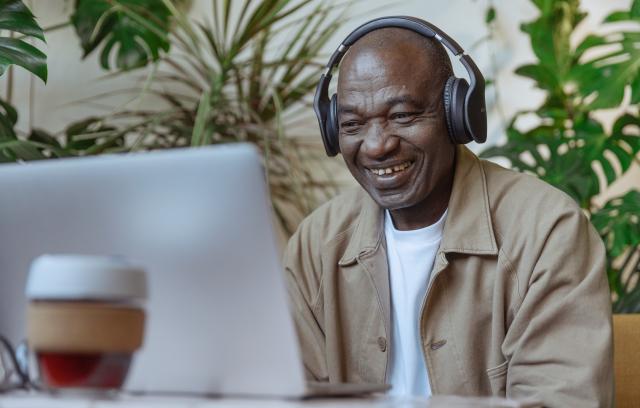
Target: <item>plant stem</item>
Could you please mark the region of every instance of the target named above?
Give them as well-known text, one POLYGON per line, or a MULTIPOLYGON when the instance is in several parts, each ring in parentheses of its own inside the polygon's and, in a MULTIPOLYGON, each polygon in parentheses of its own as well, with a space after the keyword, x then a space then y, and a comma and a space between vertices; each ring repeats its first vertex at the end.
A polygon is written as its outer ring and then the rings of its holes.
POLYGON ((43 31, 43 32, 47 33, 55 31, 71 26, 71 22, 70 21, 66 21, 66 22, 59 23, 49 27, 44 28, 43 31))
POLYGON ((29 90, 29 132, 31 132, 33 128, 35 112, 34 114, 34 110, 35 102, 34 104, 35 96, 34 76, 30 75, 29 90))
MULTIPOLYGON (((620 271, 621 277, 629 263, 638 250, 640 248, 636 247, 637 248, 631 248, 624 262, 619 271, 620 271)), ((635 271, 637 271, 640 264, 640 258, 637 263, 630 273, 629 277, 627 279, 624 283, 624 293, 628 293, 629 286, 635 271)))
MULTIPOLYGON (((55 31, 71 26, 71 23, 72 22, 69 21, 65 22, 59 23, 43 29, 43 32, 48 33, 55 31)), ((27 37, 27 35, 22 35, 18 37, 16 38, 18 39, 23 39, 27 37)))
POLYGON ((12 104, 13 86, 13 80, 14 66, 10 65, 8 69, 7 76, 7 88, 6 97, 5 99, 8 104, 12 104))
MULTIPOLYGON (((7 103, 10 104, 12 103, 13 87, 14 65, 12 64, 13 65, 9 65, 7 75, 7 89, 6 98, 5 98, 7 103)), ((11 39, 12 38, 14 37, 14 33, 12 30, 9 35, 11 39)))

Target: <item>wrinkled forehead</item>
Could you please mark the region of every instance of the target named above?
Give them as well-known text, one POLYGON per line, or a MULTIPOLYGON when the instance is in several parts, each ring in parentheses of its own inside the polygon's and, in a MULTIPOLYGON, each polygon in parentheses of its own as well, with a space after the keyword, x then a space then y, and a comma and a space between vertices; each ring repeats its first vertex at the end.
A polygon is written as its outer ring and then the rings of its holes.
POLYGON ((349 48, 340 65, 340 78, 350 80, 354 79, 353 75, 359 75, 355 78, 360 78, 363 74, 367 75, 384 72, 395 71, 400 74, 420 73, 415 70, 426 71, 436 63, 438 51, 438 44, 432 39, 428 39, 420 34, 407 29, 392 27, 387 27, 370 32, 358 40, 349 48))
POLYGON ((338 88, 338 97, 357 92, 375 93, 382 89, 391 87, 406 89, 408 93, 416 92, 427 93, 431 90, 438 93, 441 85, 438 80, 436 71, 426 52, 413 44, 399 44, 398 47, 368 48, 354 48, 349 50, 339 67, 338 88))

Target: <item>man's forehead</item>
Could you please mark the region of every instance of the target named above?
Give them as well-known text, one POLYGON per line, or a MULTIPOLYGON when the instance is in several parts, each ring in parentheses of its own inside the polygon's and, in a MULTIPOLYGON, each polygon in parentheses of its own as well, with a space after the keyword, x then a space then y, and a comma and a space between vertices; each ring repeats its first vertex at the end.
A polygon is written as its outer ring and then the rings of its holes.
POLYGON ((401 65, 392 63, 397 59, 392 55, 387 52, 387 55, 375 50, 353 50, 356 52, 351 54, 340 64, 339 71, 339 79, 352 81, 363 80, 387 74, 391 71, 401 67, 401 65), (392 59, 384 58, 386 57, 392 57, 392 59))
POLYGON ((411 57, 411 53, 406 53, 396 50, 385 52, 378 50, 362 50, 347 60, 341 66, 338 81, 338 93, 342 95, 353 92, 378 93, 386 88, 405 89, 406 93, 425 92, 434 85, 439 85, 438 77, 435 70, 411 57))
POLYGON ((402 44, 398 47, 372 48, 361 48, 349 50, 339 67, 340 77, 351 79, 384 74, 403 73, 414 72, 417 70, 427 72, 434 63, 427 58, 423 49, 409 44, 402 44))
POLYGON ((439 69, 435 66, 436 62, 423 47, 421 43, 409 42, 395 44, 389 42, 382 45, 368 44, 361 45, 357 43, 348 51, 339 67, 338 86, 338 91, 357 83, 378 82, 383 81, 379 86, 385 86, 386 82, 405 83, 410 86, 418 83, 437 79, 439 69))

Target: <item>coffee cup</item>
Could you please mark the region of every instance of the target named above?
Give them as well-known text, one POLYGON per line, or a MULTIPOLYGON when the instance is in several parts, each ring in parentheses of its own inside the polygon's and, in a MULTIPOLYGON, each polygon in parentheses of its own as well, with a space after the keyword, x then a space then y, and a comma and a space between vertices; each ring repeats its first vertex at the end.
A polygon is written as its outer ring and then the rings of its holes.
POLYGON ((146 276, 144 270, 131 264, 122 258, 84 255, 43 255, 32 262, 27 283, 26 293, 29 303, 27 309, 27 341, 37 361, 40 380, 45 387, 57 389, 67 388, 119 389, 124 384, 134 353, 143 345, 145 316, 143 304, 147 294, 146 276))

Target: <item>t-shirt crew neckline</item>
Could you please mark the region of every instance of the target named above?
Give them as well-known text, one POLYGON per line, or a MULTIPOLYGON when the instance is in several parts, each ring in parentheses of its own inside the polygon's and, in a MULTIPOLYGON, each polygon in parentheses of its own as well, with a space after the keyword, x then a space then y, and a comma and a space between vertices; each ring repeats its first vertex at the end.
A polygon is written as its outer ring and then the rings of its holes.
POLYGON ((419 229, 411 230, 397 230, 394 224, 389 210, 385 210, 385 229, 388 228, 387 232, 392 232, 397 243, 413 242, 417 241, 423 244, 432 244, 441 240, 447 213, 448 213, 448 209, 446 209, 440 218, 433 224, 419 229))

